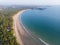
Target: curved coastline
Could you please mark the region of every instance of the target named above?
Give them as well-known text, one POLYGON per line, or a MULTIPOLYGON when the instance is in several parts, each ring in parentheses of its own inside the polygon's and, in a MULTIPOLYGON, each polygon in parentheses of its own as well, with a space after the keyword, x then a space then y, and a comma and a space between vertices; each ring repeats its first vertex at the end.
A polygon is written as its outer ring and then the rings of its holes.
MULTIPOLYGON (((23 12, 25 12, 26 10, 19 11, 17 14, 13 16, 14 24, 13 27, 14 27, 15 35, 16 36, 17 40, 18 43, 20 43, 21 45, 50 45, 44 41, 42 39, 35 36, 31 31, 27 30, 22 23, 21 18, 23 12), (29 42, 27 43, 27 42, 29 42), (19 20, 20 19, 20 20, 19 20), (37 44, 38 43, 38 44, 37 44)), ((27 9, 28 10, 28 9, 27 9)))
POLYGON ((15 36, 18 43, 22 45, 23 45, 21 38, 18 32, 17 25, 18 17, 22 12, 23 14, 23 11, 19 11, 18 13, 13 16, 13 23, 14 35, 15 36))
MULTIPOLYGON (((20 22, 25 31, 34 39, 36 40, 37 39, 46 45, 50 45, 49 44, 40 38, 38 37, 30 31, 28 30, 30 29, 26 29, 26 28, 22 23, 21 16, 23 15, 18 16, 20 17, 20 22)), ((25 10, 24 12, 28 10, 29 9, 25 10)), ((42 43, 42 45, 43 45, 43 44, 42 43)))

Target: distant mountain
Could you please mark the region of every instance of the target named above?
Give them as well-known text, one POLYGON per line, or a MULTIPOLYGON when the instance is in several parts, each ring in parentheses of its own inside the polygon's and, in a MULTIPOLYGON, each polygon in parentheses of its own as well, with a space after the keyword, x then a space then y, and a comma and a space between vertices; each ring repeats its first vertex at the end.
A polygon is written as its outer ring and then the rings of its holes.
POLYGON ((49 6, 34 6, 22 5, 0 5, 0 9, 11 9, 9 8, 16 9, 36 9, 43 10, 47 8, 47 7, 51 7, 49 6))

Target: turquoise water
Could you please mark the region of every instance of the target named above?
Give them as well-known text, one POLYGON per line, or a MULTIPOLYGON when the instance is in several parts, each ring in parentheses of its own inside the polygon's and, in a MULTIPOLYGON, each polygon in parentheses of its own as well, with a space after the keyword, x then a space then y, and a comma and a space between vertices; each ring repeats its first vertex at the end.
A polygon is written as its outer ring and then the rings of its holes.
POLYGON ((50 7, 45 8, 47 9, 42 10, 38 10, 36 9, 32 10, 28 10, 23 13, 21 17, 22 22, 24 26, 32 32, 38 37, 42 39, 46 42, 50 44, 51 45, 60 45, 60 6, 54 6, 50 7))

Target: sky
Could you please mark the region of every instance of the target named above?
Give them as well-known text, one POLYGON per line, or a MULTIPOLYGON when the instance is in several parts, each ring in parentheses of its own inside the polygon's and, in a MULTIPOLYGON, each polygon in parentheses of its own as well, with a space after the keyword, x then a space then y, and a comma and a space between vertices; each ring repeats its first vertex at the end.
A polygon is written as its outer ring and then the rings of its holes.
POLYGON ((9 5, 13 4, 20 5, 60 5, 60 0, 0 0, 0 5, 9 5))

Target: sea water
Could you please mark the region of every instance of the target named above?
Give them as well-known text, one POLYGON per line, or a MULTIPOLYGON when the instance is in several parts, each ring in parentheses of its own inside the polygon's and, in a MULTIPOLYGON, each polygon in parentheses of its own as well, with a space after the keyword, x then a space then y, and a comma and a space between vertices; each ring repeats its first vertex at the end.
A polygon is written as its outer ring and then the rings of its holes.
POLYGON ((46 42, 50 44, 51 45, 60 45, 60 6, 51 6, 49 7, 48 7, 45 9, 44 10, 36 9, 27 10, 24 12, 23 13, 21 16, 21 20, 23 25, 32 32, 38 37, 42 39, 46 42))

